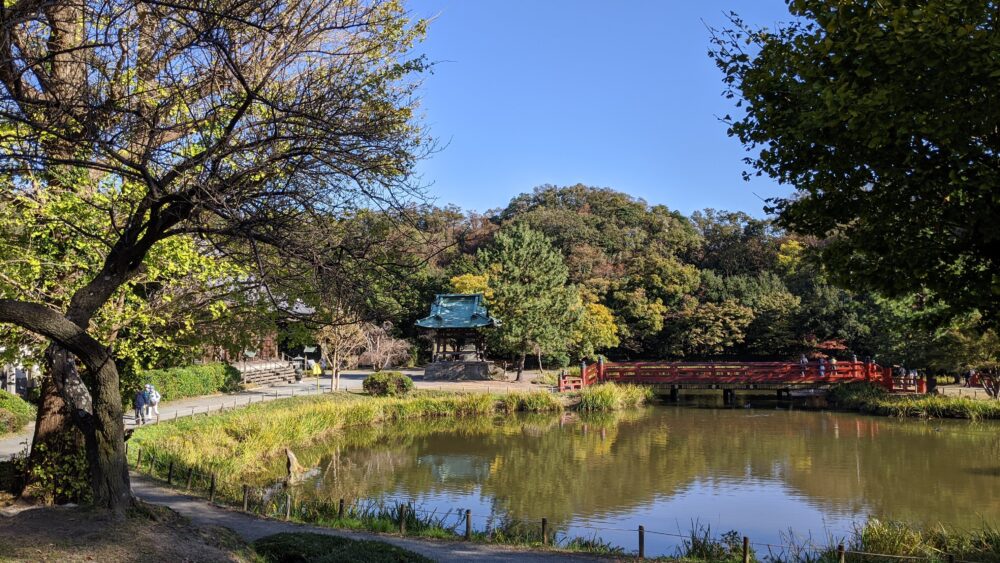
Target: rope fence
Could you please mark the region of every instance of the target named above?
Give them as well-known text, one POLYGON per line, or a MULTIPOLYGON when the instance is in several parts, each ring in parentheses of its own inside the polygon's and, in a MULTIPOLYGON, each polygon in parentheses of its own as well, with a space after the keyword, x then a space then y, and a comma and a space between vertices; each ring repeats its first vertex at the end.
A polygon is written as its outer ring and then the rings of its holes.
MULTIPOLYGON (((192 493, 203 493, 211 504, 238 508, 247 513, 268 518, 326 524, 335 524, 346 519, 387 518, 393 521, 401 535, 419 528, 436 527, 454 534, 457 539, 494 541, 502 543, 507 538, 558 546, 587 538, 570 538, 566 532, 550 528, 546 517, 536 523, 510 520, 506 516, 474 514, 468 509, 427 510, 413 505, 413 500, 388 497, 373 499, 340 499, 336 502, 296 498, 281 481, 269 487, 250 487, 244 484, 239 490, 220 485, 215 472, 193 467, 183 467, 174 460, 157 459, 156 452, 136 447, 133 469, 192 493), (483 526, 477 529, 472 522, 482 522, 483 526), (425 515, 423 521, 417 520, 417 515, 425 515)), ((780 544, 753 542, 742 536, 742 561, 748 563, 755 558, 752 549, 767 550, 774 560, 774 553, 781 555, 808 553, 807 560, 816 561, 825 554, 835 555, 838 563, 886 560, 909 561, 935 561, 951 563, 977 563, 944 553, 937 556, 919 556, 876 553, 847 548, 843 543, 836 546, 821 546, 812 542, 780 544)), ((643 526, 625 528, 608 525, 574 524, 572 528, 605 532, 636 533, 638 558, 645 558, 645 534, 679 539, 688 548, 695 542, 719 540, 698 535, 648 529, 643 526)), ((624 548, 600 542, 606 548, 625 552, 624 548)), ((126 455, 130 465, 133 461, 126 446, 126 455)))

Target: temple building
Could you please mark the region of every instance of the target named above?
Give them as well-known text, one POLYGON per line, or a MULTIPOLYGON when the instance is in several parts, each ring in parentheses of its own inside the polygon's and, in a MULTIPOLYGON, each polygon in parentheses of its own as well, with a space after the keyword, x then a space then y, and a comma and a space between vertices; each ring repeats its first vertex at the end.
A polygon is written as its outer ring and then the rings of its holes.
POLYGON ((485 330, 498 326, 500 321, 490 316, 484 303, 482 294, 438 294, 431 306, 430 315, 417 321, 416 326, 424 330, 433 344, 432 355, 432 362, 425 370, 425 378, 472 379, 488 379, 490 368, 485 355, 485 330))

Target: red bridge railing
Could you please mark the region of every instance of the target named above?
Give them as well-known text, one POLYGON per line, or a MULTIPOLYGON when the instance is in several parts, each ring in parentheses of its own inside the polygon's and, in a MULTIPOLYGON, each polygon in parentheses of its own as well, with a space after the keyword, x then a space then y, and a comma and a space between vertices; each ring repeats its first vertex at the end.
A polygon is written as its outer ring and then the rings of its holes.
POLYGON ((821 365, 816 362, 804 364, 793 362, 601 362, 594 364, 582 364, 580 376, 562 375, 559 380, 559 391, 577 390, 602 382, 610 382, 642 384, 713 385, 766 385, 813 386, 854 381, 869 381, 878 383, 890 390, 904 391, 919 391, 920 381, 893 376, 892 369, 868 362, 848 361, 821 365))

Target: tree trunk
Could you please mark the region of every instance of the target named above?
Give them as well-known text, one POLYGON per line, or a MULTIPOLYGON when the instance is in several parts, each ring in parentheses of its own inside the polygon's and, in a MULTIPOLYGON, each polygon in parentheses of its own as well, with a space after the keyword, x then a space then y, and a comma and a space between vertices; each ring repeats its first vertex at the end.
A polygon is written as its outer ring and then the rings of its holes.
POLYGON ((522 376, 524 369, 526 356, 526 352, 522 352, 518 364, 516 377, 515 380, 517 382, 522 382, 522 376))
POLYGON ((91 468, 91 480, 95 505, 108 509, 117 517, 122 518, 133 503, 124 444, 124 425, 117 369, 113 361, 108 360, 95 375, 93 387, 93 419, 87 439, 87 453, 91 468))
POLYGON ((124 425, 117 369, 110 355, 97 366, 96 374, 91 368, 92 384, 89 393, 77 371, 74 355, 60 345, 51 344, 45 354, 49 376, 43 388, 43 402, 38 413, 38 424, 32 454, 33 463, 41 462, 43 448, 37 446, 61 439, 56 442, 65 448, 73 448, 80 443, 62 438, 68 434, 82 434, 89 470, 89 478, 95 505, 109 510, 117 517, 123 517, 133 501, 124 449, 124 425), (75 427, 69 425, 70 420, 75 427))
POLYGON ((339 391, 340 365, 340 357, 339 351, 334 351, 333 358, 333 387, 334 391, 339 391))

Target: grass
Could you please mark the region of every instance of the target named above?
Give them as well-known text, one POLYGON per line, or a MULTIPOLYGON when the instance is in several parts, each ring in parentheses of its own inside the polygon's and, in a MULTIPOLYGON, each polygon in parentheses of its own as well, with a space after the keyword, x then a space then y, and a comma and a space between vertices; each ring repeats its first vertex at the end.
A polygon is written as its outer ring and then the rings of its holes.
POLYGON ((952 418, 978 420, 1000 419, 1000 401, 938 395, 894 395, 889 393, 882 387, 872 383, 859 382, 840 385, 832 389, 828 395, 828 400, 834 407, 871 414, 887 416, 935 418, 952 418))
POLYGON ((387 562, 410 563, 428 563, 432 560, 404 549, 376 541, 356 540, 333 536, 313 533, 281 533, 259 539, 252 544, 255 551, 266 563, 378 563, 387 562))
POLYGON ((34 406, 15 395, 0 389, 0 436, 10 433, 18 431, 35 418, 36 410, 34 406))
POLYGON ((551 393, 467 394, 416 392, 405 398, 375 398, 344 393, 309 397, 300 397, 260 404, 212 416, 184 418, 173 422, 143 427, 136 431, 130 441, 130 452, 141 448, 147 452, 155 450, 156 459, 219 474, 221 487, 250 482, 255 478, 274 474, 274 464, 283 463, 284 447, 303 448, 350 427, 369 427, 384 423, 424 418, 493 416, 517 412, 557 412, 563 409, 561 399, 551 393))
POLYGON ((654 396, 652 388, 645 386, 640 386, 628 384, 622 385, 611 383, 606 383, 581 389, 578 394, 580 401, 575 408, 585 411, 598 411, 605 412, 638 407, 652 400, 654 396))

